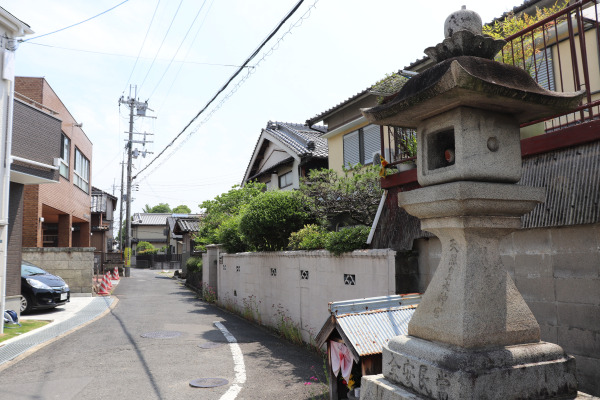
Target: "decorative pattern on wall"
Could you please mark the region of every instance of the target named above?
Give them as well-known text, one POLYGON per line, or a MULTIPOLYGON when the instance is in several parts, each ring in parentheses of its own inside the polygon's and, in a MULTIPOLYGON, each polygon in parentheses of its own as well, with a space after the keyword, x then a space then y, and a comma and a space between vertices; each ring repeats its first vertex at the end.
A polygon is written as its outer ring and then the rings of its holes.
POLYGON ((344 274, 344 284, 347 285, 355 285, 356 283, 356 281, 355 274, 344 274))

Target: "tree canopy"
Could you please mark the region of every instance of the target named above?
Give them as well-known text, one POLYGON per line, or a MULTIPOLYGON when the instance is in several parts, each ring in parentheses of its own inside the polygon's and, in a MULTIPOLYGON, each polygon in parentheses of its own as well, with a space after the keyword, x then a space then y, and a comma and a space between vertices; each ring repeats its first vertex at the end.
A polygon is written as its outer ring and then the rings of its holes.
POLYGON ((151 207, 147 204, 144 206, 143 211, 145 213, 170 213, 172 212, 170 207, 168 203, 159 203, 158 205, 151 207))
POLYGON ((191 213, 191 209, 186 205, 180 205, 176 207, 175 206, 172 210, 172 213, 179 214, 189 214, 191 213))
POLYGON ((335 221, 339 222, 346 219, 350 225, 360 224, 370 226, 374 220, 383 191, 380 187, 379 178, 379 169, 375 166, 364 167, 359 164, 350 168, 344 168, 344 175, 339 175, 336 171, 329 169, 311 170, 307 177, 302 180, 299 191, 308 199, 311 212, 314 218, 325 219, 331 223, 335 221))
POLYGON ((262 193, 266 190, 266 185, 262 183, 253 182, 249 182, 242 187, 237 185, 227 192, 217 196, 212 200, 205 201, 198 206, 205 210, 204 217, 200 222, 199 231, 195 242, 201 246, 208 244, 221 242, 225 239, 232 243, 239 243, 236 246, 236 251, 241 251, 242 245, 241 238, 232 236, 237 234, 237 227, 239 224, 239 217, 243 208, 255 197, 262 193))

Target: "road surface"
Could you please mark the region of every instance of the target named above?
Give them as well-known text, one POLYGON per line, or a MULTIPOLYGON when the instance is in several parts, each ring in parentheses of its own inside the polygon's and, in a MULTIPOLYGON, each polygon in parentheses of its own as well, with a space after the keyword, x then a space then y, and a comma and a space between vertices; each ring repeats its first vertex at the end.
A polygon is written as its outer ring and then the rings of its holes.
POLYGON ((0 399, 14 400, 29 399, 201 399, 211 400, 290 399, 314 399, 325 388, 310 378, 316 375, 320 381, 324 381, 323 361, 320 356, 304 347, 288 343, 267 330, 249 323, 243 319, 201 301, 179 282, 156 271, 132 269, 131 277, 122 279, 113 293, 119 300, 116 306, 105 316, 51 343, 0 372, 0 399), (209 388, 196 388, 189 386, 192 380, 202 385, 226 384, 209 388))

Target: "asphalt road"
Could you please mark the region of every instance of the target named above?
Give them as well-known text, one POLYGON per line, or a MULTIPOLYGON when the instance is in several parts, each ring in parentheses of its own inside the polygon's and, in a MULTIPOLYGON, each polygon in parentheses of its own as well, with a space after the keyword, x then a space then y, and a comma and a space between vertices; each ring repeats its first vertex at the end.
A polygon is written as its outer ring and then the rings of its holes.
MULTIPOLYGON (((180 283, 155 271, 133 269, 130 278, 123 278, 113 294, 120 300, 115 308, 104 317, 42 348, 31 355, 0 372, 0 399, 14 400, 29 399, 221 399, 309 399, 325 389, 317 384, 306 385, 316 373, 320 381, 324 381, 323 360, 313 352, 280 339, 268 331, 200 300, 180 283), (227 381, 226 385, 209 388, 194 388, 189 385, 192 380, 218 377, 227 381), (206 349, 199 346, 211 342, 215 347, 206 349), (142 337, 147 334, 160 337, 142 337)), ((218 383, 211 380, 204 380, 200 383, 218 383)))

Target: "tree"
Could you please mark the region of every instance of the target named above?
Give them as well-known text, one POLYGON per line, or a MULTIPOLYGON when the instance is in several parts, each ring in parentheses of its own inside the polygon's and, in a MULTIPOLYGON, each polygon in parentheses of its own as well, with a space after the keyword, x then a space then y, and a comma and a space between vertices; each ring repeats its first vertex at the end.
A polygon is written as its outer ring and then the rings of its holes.
POLYGON ((364 167, 359 165, 349 168, 345 168, 342 176, 333 170, 329 169, 311 170, 307 178, 302 179, 299 191, 307 198, 312 217, 320 219, 322 223, 346 220, 348 225, 363 225, 370 226, 374 220, 383 191, 380 187, 379 178, 379 169, 375 166, 364 167))
POLYGON ((248 182, 242 188, 238 185, 233 186, 231 190, 216 197, 212 200, 205 201, 198 206, 204 210, 204 216, 200 222, 199 227, 199 231, 195 238, 196 242, 199 246, 204 246, 208 244, 218 243, 222 240, 231 240, 232 247, 237 247, 242 239, 239 235, 236 230, 237 225, 235 220, 226 223, 223 229, 219 230, 220 226, 230 219, 238 217, 245 206, 255 197, 262 193, 266 190, 266 185, 262 183, 252 182, 248 182))
MULTIPOLYGON (((490 36, 495 39, 504 39, 511 36, 564 9, 569 4, 568 0, 558 0, 553 6, 545 8, 536 8, 536 12, 531 15, 524 13, 516 15, 512 10, 504 18, 496 20, 493 24, 483 25, 483 34, 490 36)), ((534 72, 534 64, 533 55, 540 52, 539 48, 544 41, 543 38, 547 33, 549 29, 554 27, 555 21, 550 21, 542 27, 535 29, 532 33, 526 35, 515 44, 508 43, 505 47, 503 51, 496 56, 495 60, 521 67, 529 72, 530 74, 534 72)), ((564 21, 567 17, 563 16, 556 23, 564 21)))
POLYGON ((144 214, 145 213, 170 213, 172 212, 170 206, 166 203, 160 203, 154 207, 150 207, 147 203, 143 209, 144 214))
POLYGON ((189 214, 191 213, 191 209, 186 205, 180 205, 172 209, 172 213, 179 214, 189 214))

